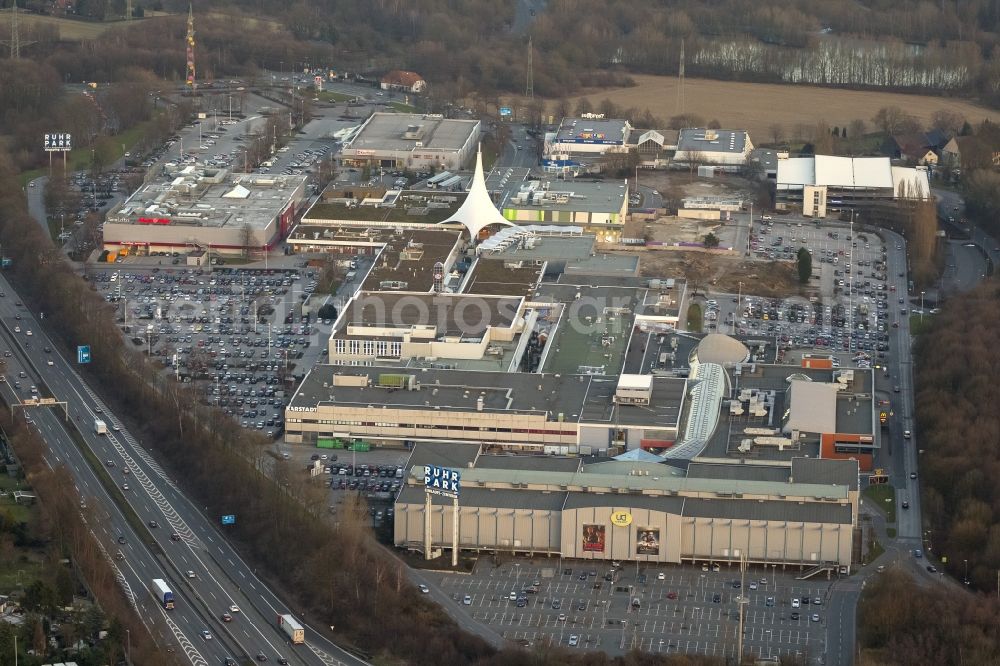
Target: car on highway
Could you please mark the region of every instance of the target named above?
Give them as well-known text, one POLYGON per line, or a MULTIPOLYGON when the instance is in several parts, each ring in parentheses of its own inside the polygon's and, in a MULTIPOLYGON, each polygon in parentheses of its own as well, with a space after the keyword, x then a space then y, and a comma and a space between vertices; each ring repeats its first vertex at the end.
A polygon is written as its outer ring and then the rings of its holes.
POLYGON ((177 533, 171 533, 170 538, 173 541, 180 541, 181 539, 180 535, 177 533))
POLYGON ((123 490, 128 491, 130 490, 129 484, 128 483, 124 483, 122 486, 123 490))
POLYGON ((186 573, 187 578, 192 579, 196 578, 196 576, 195 572, 191 570, 187 570, 186 573))
POLYGON ((901 503, 901 507, 904 509, 908 509, 909 507, 909 503, 907 500, 903 500, 901 503))
POLYGON ((122 535, 120 535, 117 540, 119 544, 125 544, 126 542, 126 538, 122 535))
POLYGON ((421 593, 426 594, 430 593, 430 588, 426 585, 421 583, 418 587, 421 593))
POLYGON ((154 520, 150 520, 147 525, 151 528, 158 528, 158 522, 154 520))
POLYGON ((109 467, 115 467, 116 465, 115 461, 110 459, 109 458, 106 462, 106 465, 109 467))
POLYGON ((236 605, 234 604, 229 607, 229 612, 234 613, 241 613, 240 608, 236 605))
POLYGON ((937 571, 936 567, 933 565, 927 565, 926 570, 931 573, 936 573, 937 571))
POLYGON ((921 549, 914 549, 913 554, 914 558, 919 559, 923 558, 923 554, 921 549))
POLYGON ((915 472, 911 472, 910 475, 910 479, 916 479, 917 477, 917 473, 915 472))
POLYGON ((256 660, 259 662, 265 662, 269 659, 268 658, 264 652, 260 651, 259 651, 256 656, 256 660))
POLYGON ((221 616, 222 621, 227 623, 232 621, 233 617, 228 613, 223 613, 221 616))
POLYGON ((204 640, 212 640, 213 637, 211 633, 207 630, 201 630, 201 635, 204 640))

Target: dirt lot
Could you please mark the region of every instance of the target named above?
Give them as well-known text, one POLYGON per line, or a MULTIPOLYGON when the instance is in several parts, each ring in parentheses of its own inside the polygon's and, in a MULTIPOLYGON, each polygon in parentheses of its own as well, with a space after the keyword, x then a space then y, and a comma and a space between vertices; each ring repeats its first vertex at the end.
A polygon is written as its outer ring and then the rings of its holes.
MULTIPOLYGON (((851 120, 860 118, 870 125, 872 117, 880 107, 895 105, 924 121, 928 121, 935 111, 945 108, 961 114, 974 124, 986 118, 998 116, 996 112, 968 101, 938 97, 874 91, 857 91, 797 85, 761 84, 688 78, 684 87, 685 111, 699 115, 707 120, 718 119, 723 127, 747 129, 756 144, 771 141, 770 125, 779 124, 784 127, 785 136, 794 136, 797 125, 811 126, 822 119, 830 126, 846 126, 851 120)), ((581 97, 587 97, 595 107, 606 97, 620 107, 649 109, 654 116, 664 118, 673 114, 676 107, 676 77, 632 75, 638 85, 634 87, 603 90, 569 98, 573 107, 581 97)))
MULTIPOLYGON (((800 292, 795 264, 790 262, 767 262, 747 261, 741 256, 666 250, 638 250, 640 258, 640 273, 643 277, 660 278, 683 275, 687 277, 690 288, 694 291, 712 290, 733 293, 738 292, 740 280, 744 283, 744 290, 751 290, 755 295, 784 297, 800 292)), ((633 250, 609 253, 634 255, 633 250)))

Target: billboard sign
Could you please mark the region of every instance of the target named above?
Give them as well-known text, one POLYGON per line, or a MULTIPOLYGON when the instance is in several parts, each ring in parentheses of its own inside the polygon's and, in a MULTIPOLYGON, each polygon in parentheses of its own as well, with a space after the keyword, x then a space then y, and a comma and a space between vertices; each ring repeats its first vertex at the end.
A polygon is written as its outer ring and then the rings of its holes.
POLYGON ((582 525, 582 550, 585 552, 596 552, 603 553, 605 549, 606 537, 606 530, 605 525, 587 524, 582 525))
POLYGON ((142 217, 137 218, 137 223, 143 225, 168 225, 172 222, 170 218, 160 218, 142 217))
POLYGON ((458 471, 435 465, 426 465, 424 468, 424 478, 425 490, 429 493, 457 499, 460 493, 460 475, 458 471))
POLYGON ((660 531, 658 528, 646 527, 637 528, 636 555, 659 555, 660 547, 660 531))
POLYGON ((49 152, 56 151, 68 151, 72 149, 72 135, 68 133, 45 133, 43 137, 43 146, 44 150, 49 152))
POLYGON ((229 514, 221 516, 221 525, 234 525, 236 521, 236 516, 233 514, 229 514))
POLYGON ((499 112, 500 110, 500 116, 503 117, 508 117, 512 115, 512 108, 510 107, 500 107, 499 112))
POLYGON ((89 345, 79 345, 77 348, 77 360, 78 364, 86 364, 91 362, 91 349, 89 345))

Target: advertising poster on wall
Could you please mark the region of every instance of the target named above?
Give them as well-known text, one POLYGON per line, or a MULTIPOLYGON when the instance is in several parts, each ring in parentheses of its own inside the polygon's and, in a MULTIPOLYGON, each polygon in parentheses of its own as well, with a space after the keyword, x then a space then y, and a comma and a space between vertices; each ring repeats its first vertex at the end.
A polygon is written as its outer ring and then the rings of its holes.
POLYGON ((582 548, 584 552, 604 552, 605 546, 606 531, 604 525, 586 524, 582 526, 582 548))
POLYGON ((636 553, 639 555, 659 555, 660 545, 660 532, 658 528, 637 528, 637 538, 636 553))

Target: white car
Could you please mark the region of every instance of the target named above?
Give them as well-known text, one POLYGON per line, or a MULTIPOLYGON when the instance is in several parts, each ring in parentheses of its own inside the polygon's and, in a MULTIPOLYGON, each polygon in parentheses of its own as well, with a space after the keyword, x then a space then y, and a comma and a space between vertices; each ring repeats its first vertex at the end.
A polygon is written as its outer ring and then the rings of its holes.
POLYGON ((791 607, 794 608, 799 608, 800 606, 800 602, 798 598, 793 598, 791 602, 791 607))
POLYGON ((579 636, 574 634, 572 634, 569 638, 569 646, 577 646, 579 643, 579 636))
POLYGON ((196 575, 194 571, 190 570, 186 571, 187 578, 191 579, 196 578, 196 575))
POLYGON ((430 592, 430 588, 428 586, 424 584, 420 584, 419 587, 420 592, 424 594, 428 594, 430 592))
POLYGON ((665 573, 663 572, 661 572, 657 574, 657 579, 661 581, 665 580, 665 573))
POLYGON ((204 640, 212 640, 213 638, 212 634, 207 630, 201 630, 201 635, 204 640))
POLYGON ((469 595, 465 595, 463 599, 463 604, 468 606, 472 604, 472 597, 469 595))
POLYGON ((236 605, 234 604, 229 607, 229 612, 234 613, 238 613, 240 612, 240 608, 236 605))

